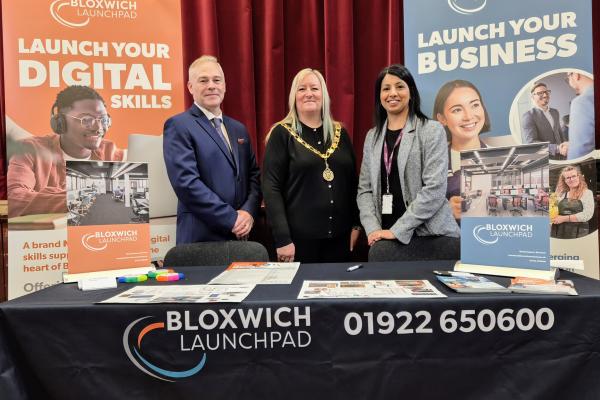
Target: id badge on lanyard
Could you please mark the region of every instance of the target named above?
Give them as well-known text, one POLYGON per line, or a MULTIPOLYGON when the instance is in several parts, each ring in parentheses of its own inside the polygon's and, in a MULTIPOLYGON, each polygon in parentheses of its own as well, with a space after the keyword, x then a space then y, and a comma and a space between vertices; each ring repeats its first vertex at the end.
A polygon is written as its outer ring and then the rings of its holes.
POLYGON ((382 197, 382 213, 387 215, 392 214, 393 208, 393 196, 390 192, 390 188, 389 179, 391 172, 393 162, 392 162, 394 150, 399 144, 402 138, 403 132, 401 131, 398 136, 394 145, 390 153, 388 149, 387 142, 384 137, 384 164, 386 172, 386 193, 382 197))

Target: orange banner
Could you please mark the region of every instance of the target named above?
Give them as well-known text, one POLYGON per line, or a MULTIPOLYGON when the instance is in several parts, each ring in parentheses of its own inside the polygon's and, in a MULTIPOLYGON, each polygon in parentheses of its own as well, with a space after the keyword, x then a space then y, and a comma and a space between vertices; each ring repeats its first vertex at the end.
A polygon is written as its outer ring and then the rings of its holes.
POLYGON ((184 106, 184 83, 183 78, 180 9, 180 0, 2 0, 6 116, 27 132, 37 136, 52 134, 49 118, 57 93, 69 85, 82 85, 94 88, 105 100, 107 110, 112 119, 112 126, 105 137, 122 149, 127 147, 128 135, 134 132, 160 136, 165 119, 182 111, 184 106))
POLYGON ((67 236, 68 246, 69 274, 113 270, 148 266, 150 262, 150 231, 149 224, 118 224, 116 225, 74 226, 69 226, 67 236))

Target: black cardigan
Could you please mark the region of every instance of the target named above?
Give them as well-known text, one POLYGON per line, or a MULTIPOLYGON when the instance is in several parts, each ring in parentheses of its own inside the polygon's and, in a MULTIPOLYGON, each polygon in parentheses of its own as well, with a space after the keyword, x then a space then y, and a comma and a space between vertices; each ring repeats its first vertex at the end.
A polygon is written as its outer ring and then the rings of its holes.
MULTIPOLYGON (((292 243, 295 238, 308 239, 335 238, 349 233, 353 226, 359 225, 358 207, 356 203, 357 185, 356 160, 352 144, 346 131, 342 128, 340 141, 336 150, 328 160, 329 168, 333 171, 335 176, 332 182, 325 181, 322 175, 325 168, 324 160, 303 146, 281 125, 274 128, 267 143, 263 167, 262 186, 268 221, 271 225, 276 248, 292 243)), ((323 153, 329 148, 330 142, 324 143, 322 127, 314 129, 302 124, 302 131, 300 135, 307 143, 323 153)))

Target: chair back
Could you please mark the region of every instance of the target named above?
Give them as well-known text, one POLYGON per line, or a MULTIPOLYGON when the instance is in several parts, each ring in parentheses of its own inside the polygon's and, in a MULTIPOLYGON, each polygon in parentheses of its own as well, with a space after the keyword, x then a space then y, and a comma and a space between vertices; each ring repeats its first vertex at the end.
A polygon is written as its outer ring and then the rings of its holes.
POLYGON ((542 206, 547 207, 548 207, 549 203, 549 196, 543 196, 541 200, 542 206))
POLYGON ((513 198, 513 206, 516 207, 520 207, 521 205, 521 197, 515 196, 513 198))
POLYGON ((266 248, 261 244, 257 242, 247 241, 224 241, 222 242, 202 242, 177 245, 169 250, 165 256, 164 262, 166 267, 191 266, 219 266, 228 265, 233 262, 240 261, 260 261, 269 262, 269 257, 266 248))
POLYGON ((492 196, 491 196, 489 197, 488 198, 488 206, 491 208, 497 208, 497 198, 492 196))

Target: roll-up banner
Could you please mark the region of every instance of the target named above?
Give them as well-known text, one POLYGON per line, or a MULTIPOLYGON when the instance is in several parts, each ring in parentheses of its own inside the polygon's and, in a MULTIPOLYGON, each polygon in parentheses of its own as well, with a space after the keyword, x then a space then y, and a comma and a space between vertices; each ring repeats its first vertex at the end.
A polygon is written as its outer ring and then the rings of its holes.
MULTIPOLYGON (((499 174, 489 186, 514 186, 525 190, 539 187, 545 192, 532 194, 534 202, 559 192, 564 196, 565 186, 558 188, 560 171, 571 165, 576 166, 586 187, 572 192, 586 193, 584 204, 590 207, 587 189, 596 192, 596 179, 593 158, 595 147, 595 126, 593 85, 592 0, 514 0, 500 1, 478 0, 424 0, 404 2, 405 63, 415 78, 421 97, 421 108, 430 117, 441 122, 447 132, 449 157, 447 198, 458 210, 466 195, 460 191, 460 152, 489 147, 500 147, 541 142, 549 142, 550 177, 527 174, 515 175, 499 174), (544 187, 543 182, 550 182, 550 187, 544 187)), ((599 278, 598 253, 597 211, 590 218, 588 209, 568 220, 549 215, 551 225, 551 261, 570 261, 583 260, 585 266, 584 275, 599 278), (581 224, 574 231, 563 224, 565 220, 581 224)), ((538 207, 538 213, 548 215, 549 205, 538 207)))
MULTIPOLYGON (((162 159, 144 160, 144 146, 128 152, 130 136, 135 136, 140 143, 157 143, 143 138, 160 139, 164 121, 170 116, 182 111, 184 106, 184 88, 180 0, 7 0, 2 2, 2 16, 8 174, 9 246, 8 297, 13 298, 61 281, 63 272, 67 271, 67 195, 76 199, 85 186, 67 191, 67 176, 65 168, 65 160, 84 159, 107 161, 123 161, 129 158, 164 167, 162 159)), ((159 253, 163 251, 167 242, 174 243, 174 221, 158 224, 151 234, 152 252, 159 253)), ((105 184, 108 194, 123 190, 123 182, 107 176, 105 184)), ((86 185, 86 176, 80 176, 78 185, 86 185)), ((149 148, 147 154, 162 154, 149 148)))

